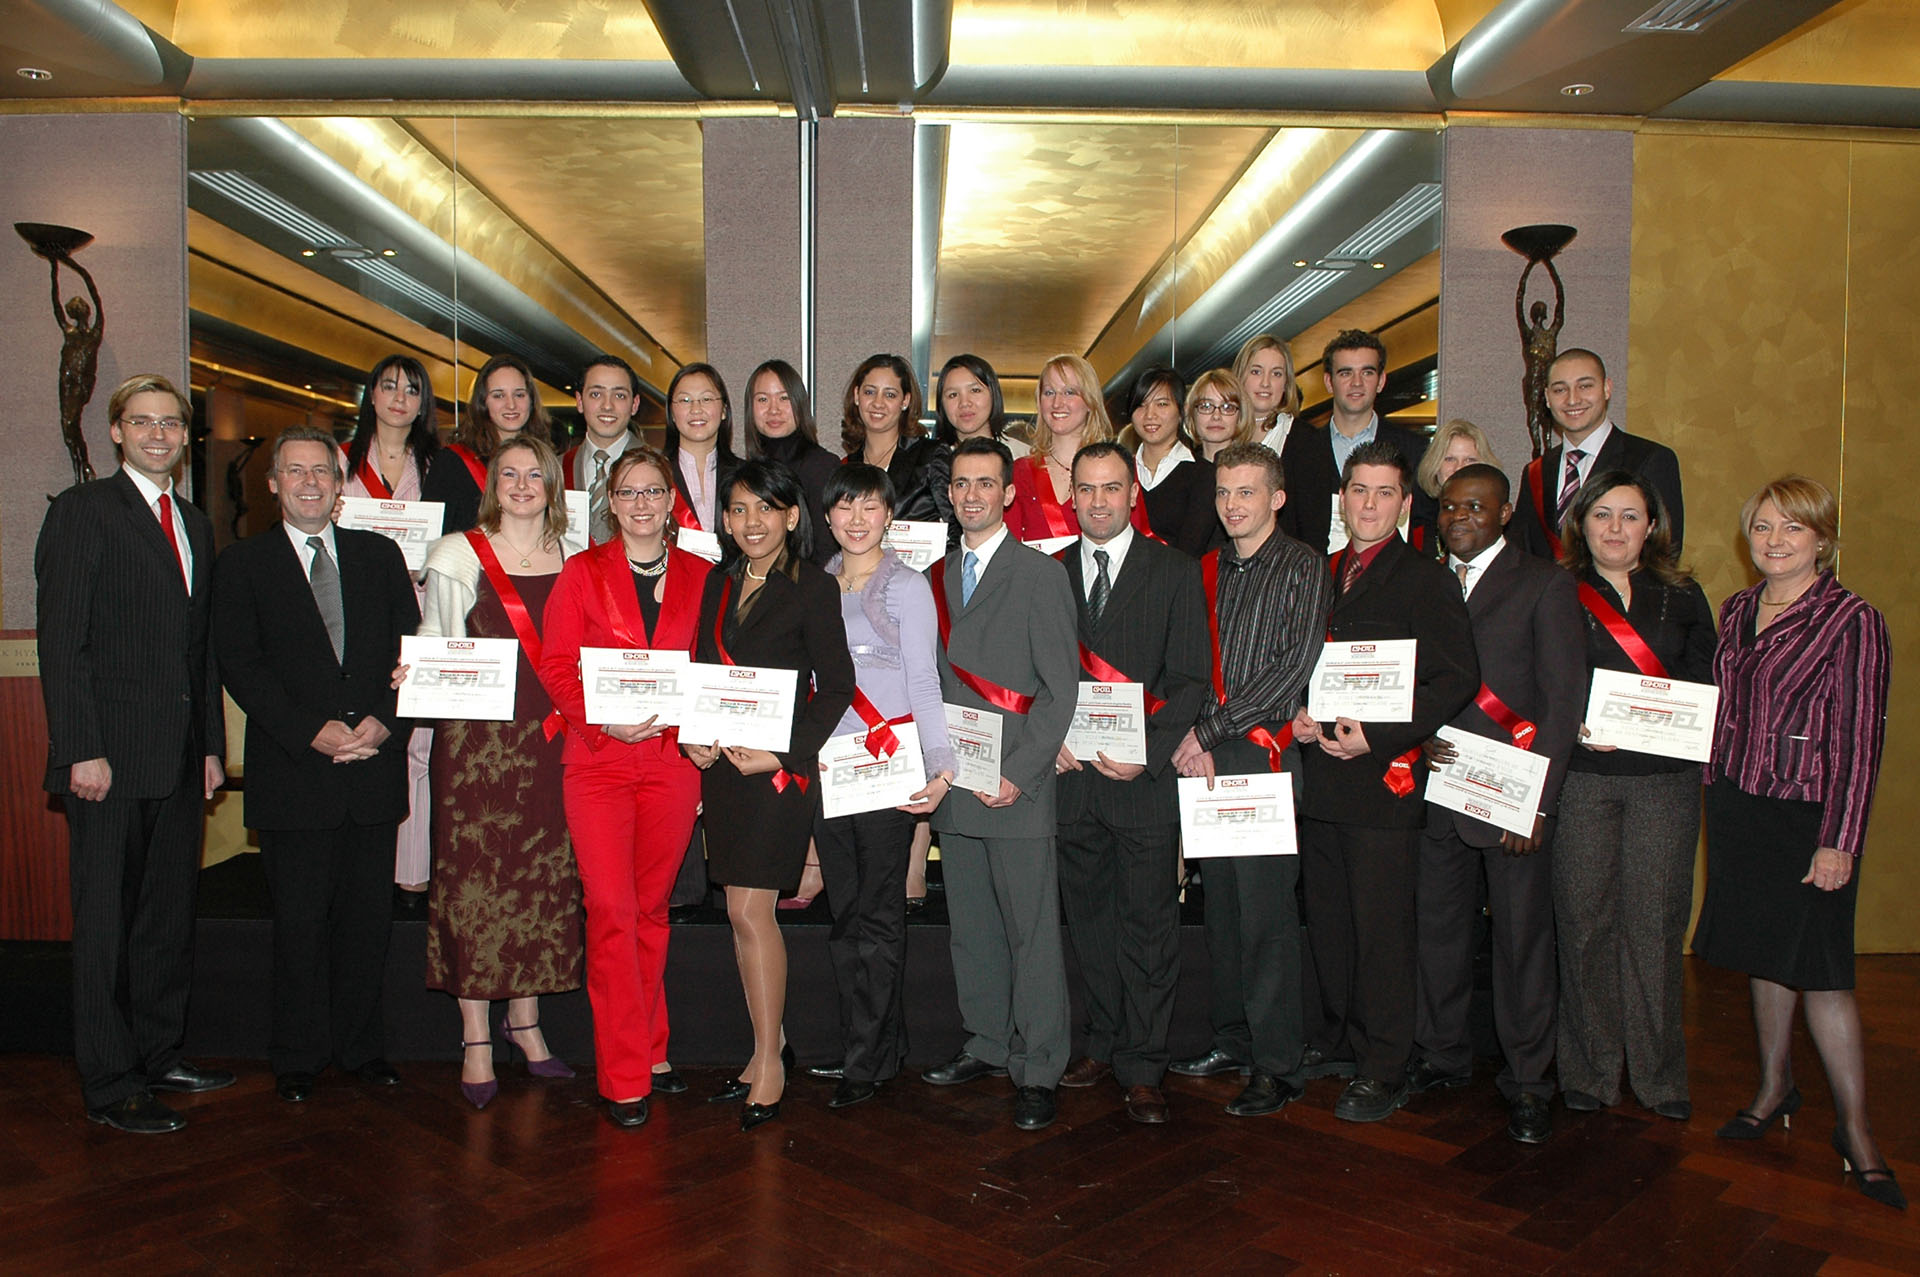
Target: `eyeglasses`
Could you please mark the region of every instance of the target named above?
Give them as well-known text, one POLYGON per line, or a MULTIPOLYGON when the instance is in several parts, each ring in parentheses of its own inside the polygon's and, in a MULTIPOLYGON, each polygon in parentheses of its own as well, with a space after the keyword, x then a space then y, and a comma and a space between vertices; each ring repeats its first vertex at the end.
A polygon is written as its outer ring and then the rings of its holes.
POLYGON ((707 410, 711 410, 722 402, 717 395, 702 395, 697 397, 681 393, 673 398, 673 404, 682 407, 696 407, 707 410))
POLYGON ((297 465, 282 465, 279 469, 279 474, 283 479, 293 483, 301 483, 310 478, 316 481, 329 480, 338 480, 339 472, 333 466, 321 466, 309 467, 297 465))
POLYGON ((142 433, 154 432, 168 434, 181 430, 184 426, 183 418, 176 416, 160 417, 139 416, 121 419, 120 424, 124 429, 129 428, 142 433))
POLYGON ((1218 400, 1204 399, 1197 402, 1194 407, 1194 415, 1218 416, 1238 413, 1241 403, 1234 399, 1218 400))
POLYGON ((643 498, 651 502, 660 501, 668 495, 668 489, 661 486, 650 486, 640 488, 626 487, 610 490, 609 497, 627 504, 643 498))

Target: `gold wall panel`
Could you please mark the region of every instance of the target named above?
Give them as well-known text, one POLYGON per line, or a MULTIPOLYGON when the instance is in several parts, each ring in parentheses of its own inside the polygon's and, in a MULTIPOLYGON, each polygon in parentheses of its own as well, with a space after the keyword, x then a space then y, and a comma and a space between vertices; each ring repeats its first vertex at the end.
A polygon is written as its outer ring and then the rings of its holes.
POLYGON ((1920 8, 1910 0, 1846 0, 1714 77, 1723 80, 1920 88, 1920 8))
POLYGON ((1449 44, 1433 0, 955 0, 949 59, 954 66, 1042 60, 1058 66, 1163 66, 1370 69, 1424 71, 1444 54, 1449 44), (1041 58, 1009 51, 1044 51, 1041 58))
MULTIPOLYGON (((404 124, 445 158, 457 157, 458 169, 656 339, 674 363, 705 358, 706 294, 701 127, 697 120, 637 119, 460 119, 408 119, 404 124)), ((648 378, 663 388, 672 368, 648 378)))
POLYGON ((460 4, 437 0, 180 0, 172 5, 146 0, 137 15, 190 55, 208 58, 468 58, 662 61, 670 58, 642 0, 461 0, 460 4), (153 10, 172 10, 172 22, 162 26, 146 15, 153 10))

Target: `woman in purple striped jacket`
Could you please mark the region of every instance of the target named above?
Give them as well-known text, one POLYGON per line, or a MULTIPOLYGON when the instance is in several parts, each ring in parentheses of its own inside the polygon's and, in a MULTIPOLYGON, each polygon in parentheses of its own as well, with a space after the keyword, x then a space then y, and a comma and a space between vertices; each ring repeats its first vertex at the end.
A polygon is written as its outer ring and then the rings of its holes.
POLYGON ((1874 1142, 1866 1115, 1863 1037, 1854 994, 1854 919, 1859 861, 1883 746, 1891 646, 1882 614, 1836 581, 1838 503, 1827 488, 1808 478, 1792 476, 1768 484, 1746 502, 1740 517, 1761 582, 1724 602, 1714 672, 1721 696, 1707 781, 1708 884, 1693 947, 1711 963, 1749 973, 1762 1076, 1753 1104, 1719 1129, 1722 1139, 1759 1139, 1776 1118, 1789 1119, 1802 1102, 1791 1075, 1790 1046, 1794 1009, 1804 997, 1806 1021, 1826 1071, 1837 1110, 1833 1144, 1861 1193, 1904 1210, 1906 1201, 1874 1142))

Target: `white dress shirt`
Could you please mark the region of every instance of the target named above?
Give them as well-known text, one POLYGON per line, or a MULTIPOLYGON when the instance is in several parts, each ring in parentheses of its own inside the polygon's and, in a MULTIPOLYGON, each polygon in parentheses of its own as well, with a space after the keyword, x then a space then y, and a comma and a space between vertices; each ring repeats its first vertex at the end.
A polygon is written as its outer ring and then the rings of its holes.
POLYGON ((1468 569, 1463 584, 1463 593, 1469 599, 1485 571, 1508 544, 1503 536, 1495 540, 1492 544, 1470 560, 1462 560, 1450 553, 1448 557, 1448 567, 1458 575, 1460 566, 1464 563, 1468 569))
POLYGON ((123 471, 134 483, 157 523, 159 519, 159 500, 162 495, 170 495, 172 499, 169 504, 172 512, 173 534, 186 584, 190 592, 193 575, 193 557, 183 517, 179 508, 180 497, 170 479, 168 487, 162 489, 143 473, 130 467, 123 467, 123 471))
POLYGON ((1079 545, 1083 574, 1083 587, 1090 602, 1092 589, 1098 575, 1098 565, 1093 556, 1095 550, 1105 551, 1109 560, 1108 574, 1110 587, 1118 580, 1125 557, 1133 539, 1134 529, 1129 522, 1118 534, 1105 543, 1096 543, 1083 535, 1080 540, 1079 545))
POLYGON ((292 524, 283 520, 281 525, 292 543, 304 571, 310 580, 314 558, 314 549, 307 544, 309 536, 319 535, 338 572, 339 563, 333 525, 330 521, 318 533, 309 533, 302 531, 292 524))

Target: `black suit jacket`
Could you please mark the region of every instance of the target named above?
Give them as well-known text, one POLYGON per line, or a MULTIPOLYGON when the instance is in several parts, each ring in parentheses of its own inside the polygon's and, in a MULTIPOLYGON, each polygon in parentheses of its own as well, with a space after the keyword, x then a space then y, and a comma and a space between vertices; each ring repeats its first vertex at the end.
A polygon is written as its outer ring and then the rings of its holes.
POLYGON ((180 783, 182 758, 225 754, 224 718, 215 665, 208 641, 214 558, 210 522, 203 513, 174 494, 187 534, 194 583, 190 594, 161 526, 131 478, 121 472, 65 490, 50 506, 36 545, 38 653, 49 734, 45 789, 68 795, 71 764, 104 757, 112 770, 112 796, 149 799, 167 796, 180 783))
MULTIPOLYGON (((1623 470, 1644 477, 1659 493, 1667 508, 1673 547, 1677 555, 1681 548, 1684 520, 1681 479, 1676 455, 1671 449, 1650 439, 1629 434, 1615 425, 1588 472, 1589 478, 1613 470, 1623 470)), ((1542 504, 1533 481, 1534 475, 1531 465, 1524 470, 1514 502, 1515 511, 1507 531, 1508 539, 1529 553, 1544 558, 1554 557, 1540 518, 1542 504)), ((1564 510, 1557 505, 1560 482, 1564 475, 1564 442, 1545 451, 1539 471, 1545 482, 1544 505, 1557 536, 1564 510)))
POLYGON ((443 533, 449 536, 475 527, 482 494, 463 458, 447 446, 435 450, 421 481, 421 500, 443 503, 443 533))
POLYGON ((402 554, 395 543, 379 534, 338 528, 334 531, 346 629, 344 658, 336 659, 299 555, 281 525, 228 547, 216 567, 213 604, 214 644, 227 689, 248 717, 245 747, 245 818, 250 828, 274 830, 328 830, 348 821, 363 825, 403 819, 409 812, 405 754, 412 723, 397 718, 390 674, 398 661, 400 636, 414 633, 420 616, 402 554), (373 759, 338 765, 312 747, 311 741, 328 721, 338 720, 353 728, 370 715, 387 726, 390 734, 373 759))
MULTIPOLYGON (((1290 431, 1282 453, 1288 498, 1279 515, 1281 529, 1323 555, 1328 552, 1331 524, 1331 498, 1340 488, 1340 473, 1334 462, 1330 435, 1333 426, 1308 427, 1298 424, 1290 431)), ((1428 443, 1424 436, 1381 422, 1375 438, 1393 444, 1407 461, 1410 473, 1416 471, 1428 443)), ((1413 483, 1412 524, 1431 524, 1435 516, 1435 501, 1413 483)))
MULTIPOLYGON (((1509 542, 1487 567, 1466 602, 1482 681, 1511 710, 1537 727, 1531 750, 1547 758, 1550 764, 1541 804, 1542 814, 1552 817, 1584 712, 1587 685, 1586 642, 1574 578, 1556 565, 1528 555, 1509 542)), ((1428 825, 1441 830, 1451 825, 1469 846, 1486 847, 1500 843, 1500 828, 1445 808, 1432 807, 1428 825)), ((1451 726, 1509 744, 1512 735, 1473 701, 1453 718, 1451 726)))
MULTIPOLYGON (((1093 806, 1115 827, 1136 828, 1178 821, 1176 778, 1171 756, 1211 695, 1211 648, 1198 562, 1187 555, 1135 532, 1098 624, 1089 624, 1080 542, 1067 547, 1061 554, 1076 603, 1078 641, 1166 703, 1149 716, 1146 733, 1147 771, 1125 783, 1100 775, 1088 760, 1060 777, 1057 812, 1061 822, 1077 819, 1093 806)), ((1098 681, 1082 667, 1080 682, 1098 681)))
POLYGON ((706 526, 707 513, 697 505, 682 473, 677 456, 669 456, 672 462, 670 480, 679 497, 696 515, 702 522, 702 530, 718 534, 720 530, 720 519, 725 507, 725 497, 733 472, 740 463, 740 459, 730 454, 721 454, 716 467, 716 494, 713 499, 712 526, 706 526))
POLYGON ((1215 503, 1216 471, 1212 462, 1198 457, 1182 463, 1150 490, 1143 488, 1140 498, 1145 505, 1149 524, 1155 534, 1168 544, 1197 559, 1225 541, 1224 530, 1220 524, 1215 503))
MULTIPOLYGON (((1390 538, 1348 591, 1336 596, 1329 619, 1330 638, 1341 640, 1416 639, 1416 682, 1411 723, 1364 723, 1370 754, 1353 759, 1335 759, 1315 744, 1303 745, 1304 816, 1342 824, 1379 827, 1416 827, 1424 823, 1424 763, 1412 766, 1415 788, 1406 797, 1396 797, 1383 783, 1390 761, 1429 738, 1471 701, 1481 682, 1468 614, 1456 576, 1444 566, 1421 556, 1397 536, 1390 538)), ((1333 567, 1337 572, 1346 551, 1334 557, 1333 567)))

